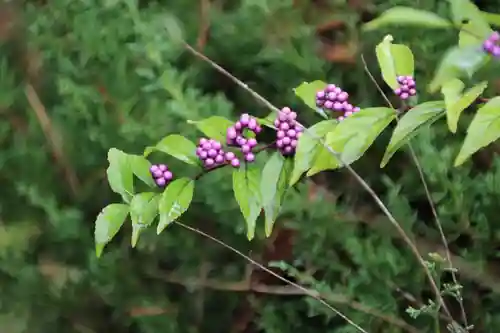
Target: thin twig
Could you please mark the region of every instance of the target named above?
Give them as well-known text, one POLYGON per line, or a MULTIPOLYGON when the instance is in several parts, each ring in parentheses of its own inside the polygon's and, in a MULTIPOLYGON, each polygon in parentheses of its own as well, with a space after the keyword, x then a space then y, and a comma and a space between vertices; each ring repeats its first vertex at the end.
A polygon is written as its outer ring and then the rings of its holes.
MULTIPOLYGON (((252 292, 261 294, 281 296, 309 296, 307 293, 293 286, 287 285, 283 286, 279 285, 251 284, 245 279, 241 281, 224 281, 213 279, 202 279, 176 276, 172 274, 153 274, 167 282, 190 288, 204 288, 221 291, 238 292, 252 292)), ((377 318, 388 323, 401 328, 410 333, 418 333, 419 331, 401 319, 393 317, 354 301, 340 294, 332 294, 328 293, 319 295, 318 296, 332 303, 344 304, 354 309, 377 318)))
MULTIPOLYGON (((454 284, 458 286, 458 281, 455 274, 447 241, 435 206, 433 202, 427 182, 422 167, 413 147, 409 141, 407 144, 409 148, 411 157, 415 165, 424 188, 425 195, 430 207, 444 247, 446 252, 446 257, 454 284)), ((389 106, 394 109, 394 107, 374 77, 369 69, 363 54, 361 56, 361 60, 365 71, 380 93, 389 106)), ((461 297, 460 293, 457 298, 461 311, 462 319, 464 322, 465 327, 468 327, 468 323, 462 297, 461 297)), ((441 303, 444 305, 442 298, 440 298, 441 303)), ((397 122, 399 122, 399 117, 396 117, 397 122)))
MULTIPOLYGON (((310 132, 307 128, 301 125, 304 129, 304 133, 316 140, 320 142, 325 149, 339 160, 365 190, 366 190, 399 233, 407 245, 411 250, 424 270, 434 293, 441 301, 444 310, 449 317, 452 317, 442 298, 440 291, 435 282, 429 269, 420 253, 415 245, 379 197, 370 186, 350 165, 343 163, 340 154, 327 145, 322 138, 319 137, 310 132)), ((246 84, 231 74, 222 67, 204 55, 193 48, 189 44, 184 43, 185 48, 191 53, 200 59, 208 63, 215 69, 230 79, 236 84, 245 90, 250 94, 258 101, 274 112, 279 114, 281 111, 259 94, 253 90, 246 84)))
POLYGON ((186 229, 196 233, 213 241, 224 247, 229 250, 235 253, 260 269, 280 280, 283 282, 300 290, 305 294, 315 299, 323 305, 339 316, 359 331, 363 333, 369 333, 350 319, 338 310, 322 299, 319 293, 313 290, 304 287, 279 275, 263 265, 236 249, 225 243, 217 238, 206 233, 200 230, 187 225, 177 221, 175 223, 180 226, 186 229))
POLYGON ((64 173, 66 180, 74 196, 79 192, 79 182, 77 177, 64 155, 62 146, 61 146, 46 110, 34 88, 31 84, 27 84, 25 91, 26 97, 38 120, 54 157, 54 158, 61 168, 64 173))

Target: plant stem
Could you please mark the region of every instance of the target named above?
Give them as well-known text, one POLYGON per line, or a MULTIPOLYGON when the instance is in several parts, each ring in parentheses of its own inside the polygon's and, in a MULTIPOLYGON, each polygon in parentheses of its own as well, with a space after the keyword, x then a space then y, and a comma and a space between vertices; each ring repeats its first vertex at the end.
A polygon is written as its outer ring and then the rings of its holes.
MULTIPOLYGON (((326 144, 323 139, 310 132, 307 128, 304 127, 304 133, 321 143, 323 147, 346 167, 346 168, 361 186, 365 189, 396 229, 404 241, 413 253, 424 270, 434 293, 440 298, 444 309, 448 317, 451 318, 451 314, 444 303, 434 280, 415 244, 412 241, 398 222, 369 184, 348 164, 344 163, 339 153, 326 144)), ((204 55, 193 48, 188 43, 183 43, 186 49, 195 56, 209 64, 215 69, 233 81, 237 85, 245 90, 258 101, 274 112, 279 114, 281 111, 271 103, 259 94, 250 88, 243 82, 231 74, 222 67, 204 55)), ((452 323, 454 321, 450 319, 452 323)))
POLYGON ((302 291, 307 295, 315 299, 323 305, 339 316, 343 319, 348 323, 354 327, 360 332, 364 333, 368 333, 368 332, 355 323, 345 315, 321 298, 321 295, 317 291, 306 288, 300 285, 281 276, 258 262, 243 253, 235 248, 234 248, 215 237, 208 234, 200 230, 187 225, 182 223, 178 221, 175 221, 176 224, 190 231, 194 232, 215 242, 242 257, 249 262, 260 269, 280 280, 285 283, 290 285, 302 291))

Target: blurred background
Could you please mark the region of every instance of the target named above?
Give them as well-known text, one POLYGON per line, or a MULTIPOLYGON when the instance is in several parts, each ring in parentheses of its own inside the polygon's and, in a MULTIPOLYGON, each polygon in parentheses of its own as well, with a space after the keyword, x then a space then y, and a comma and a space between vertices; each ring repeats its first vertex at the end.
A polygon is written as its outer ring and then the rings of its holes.
MULTIPOLYGON (((415 54, 421 101, 441 98, 427 95, 424 89, 445 49, 456 43, 457 32, 399 28, 367 34, 361 32, 361 25, 394 5, 407 5, 450 16, 446 0, 156 0, 32 0, 28 1, 1 1, 0 10, 0 333, 216 333, 274 333, 297 332, 348 333, 357 331, 316 301, 247 264, 245 260, 217 244, 174 225, 157 237, 154 229, 143 234, 136 249, 130 249, 130 226, 126 224, 98 261, 94 254, 93 227, 95 217, 106 204, 120 200, 109 189, 105 176, 107 150, 112 147, 136 154, 170 133, 180 133, 194 140, 201 135, 188 121, 218 115, 234 119, 244 111, 262 117, 269 113, 246 93, 170 39, 165 31, 165 16, 175 16, 181 24, 188 42, 280 107, 290 105, 306 125, 321 120, 294 96, 293 89, 304 81, 321 80, 341 85, 360 107, 385 105, 359 60, 362 52, 375 78, 381 82, 373 47, 389 32, 397 42, 409 45, 415 54)), ((329 302, 371 333, 431 332, 432 322, 443 319, 424 315, 413 320, 406 312, 407 307, 419 308, 433 297, 419 264, 366 193, 346 171, 325 172, 302 184, 288 195, 272 237, 265 239, 261 220, 257 237, 250 243, 246 239, 244 222, 232 194, 230 170, 221 170, 202 179, 197 186, 194 202, 183 220, 266 264, 273 262, 277 273, 318 290, 329 302)), ((462 168, 451 167, 473 112, 469 110, 461 120, 457 136, 449 134, 444 121, 425 130, 412 141, 423 167, 446 234, 461 284, 468 318, 476 332, 497 332, 500 324, 500 236, 498 214, 500 198, 500 164, 495 155, 499 146, 484 149, 462 168)), ((379 138, 366 155, 352 166, 373 186, 424 254, 444 251, 418 173, 405 150, 397 153, 387 168, 378 167, 390 134, 390 130, 379 138)), ((477 77, 493 81, 489 94, 499 94, 498 64, 477 77)), ((500 5, 492 1, 475 1, 482 10, 500 13, 500 5)), ((178 176, 184 167, 165 155, 154 158, 169 164, 178 176)), ((453 298, 446 298, 456 319, 460 310, 453 298)), ((443 283, 449 282, 448 272, 441 276, 443 283)))

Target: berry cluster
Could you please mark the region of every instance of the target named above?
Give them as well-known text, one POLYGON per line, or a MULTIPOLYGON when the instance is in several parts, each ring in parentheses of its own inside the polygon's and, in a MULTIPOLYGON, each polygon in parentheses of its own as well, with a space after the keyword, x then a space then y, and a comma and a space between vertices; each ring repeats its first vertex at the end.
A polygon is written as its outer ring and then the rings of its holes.
MULTIPOLYGON (((253 150, 257 145, 257 140, 254 138, 248 138, 248 139, 243 136, 243 131, 247 129, 258 135, 262 130, 261 126, 258 124, 257 119, 247 114, 242 114, 239 120, 232 126, 227 129, 227 134, 226 138, 228 146, 237 146, 243 154, 246 162, 252 162, 255 160, 255 156, 253 150)), ((238 163, 239 166, 239 160, 238 163)))
POLYGON ((360 110, 360 108, 354 106, 348 102, 348 93, 344 91, 339 87, 333 84, 329 84, 324 90, 317 92, 316 97, 316 103, 317 107, 325 109, 336 112, 341 112, 344 114, 336 119, 342 120, 347 117, 360 110))
POLYGON ((496 58, 500 59, 500 33, 497 32, 493 32, 483 43, 483 47, 484 51, 490 54, 496 58))
POLYGON ((201 138, 198 145, 196 152, 197 155, 203 163, 206 168, 211 168, 219 166, 226 162, 225 153, 223 149, 221 143, 213 139, 201 138))
POLYGON ((150 172, 157 186, 162 187, 166 186, 173 178, 173 175, 171 171, 169 171, 167 165, 163 164, 155 164, 150 167, 150 172))
POLYGON ((288 107, 281 108, 281 110, 277 118, 275 119, 274 124, 277 130, 277 138, 276 145, 282 155, 286 156, 293 155, 297 146, 298 140, 302 134, 303 130, 302 126, 299 125, 296 120, 297 114, 288 107))
POLYGON ((415 96, 417 92, 416 91, 416 84, 414 78, 411 76, 399 76, 397 77, 397 81, 399 84, 399 88, 395 89, 394 91, 395 93, 400 99, 405 100, 412 96, 415 96))

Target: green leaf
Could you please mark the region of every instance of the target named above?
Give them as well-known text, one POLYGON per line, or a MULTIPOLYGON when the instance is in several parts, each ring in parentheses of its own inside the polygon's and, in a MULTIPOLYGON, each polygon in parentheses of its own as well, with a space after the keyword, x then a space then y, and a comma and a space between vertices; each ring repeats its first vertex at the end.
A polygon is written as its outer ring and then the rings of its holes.
POLYGON ((402 75, 413 75, 414 67, 414 58, 412 52, 407 46, 400 44, 392 44, 393 38, 391 35, 387 35, 383 40, 383 41, 376 46, 376 54, 378 62, 384 81, 394 90, 399 87, 397 80, 397 76, 402 75))
POLYGON ((363 30, 367 31, 379 29, 379 28, 390 25, 395 25, 420 26, 428 28, 450 28, 452 27, 451 23, 447 20, 431 12, 416 9, 409 7, 397 6, 386 11, 377 18, 367 23, 363 26, 363 30))
POLYGON ((492 31, 491 28, 485 31, 481 22, 474 20, 466 24, 460 29, 459 36, 459 44, 458 42, 459 47, 473 46, 477 46, 481 45, 484 40, 489 37, 492 31))
POLYGON ((451 7, 452 18, 455 25, 459 27, 465 22, 469 23, 474 22, 473 24, 475 28, 470 32, 482 36, 489 33, 492 31, 486 19, 483 14, 473 2, 469 0, 449 0, 451 7))
MULTIPOLYGON (((193 142, 182 136, 177 134, 166 136, 151 149, 165 153, 179 160, 192 165, 199 165, 199 160, 196 154, 196 146, 193 142)), ((147 148, 144 155, 148 155, 151 151, 150 152, 147 148)))
POLYGON ((466 76, 470 77, 482 66, 487 63, 488 57, 480 46, 468 46, 466 47, 453 47, 446 53, 437 69, 433 79, 429 85, 429 92, 433 93, 442 87, 443 84, 450 80, 466 76))
POLYGON ((246 222, 247 228, 247 239, 252 240, 255 235, 256 221, 261 212, 262 206, 260 195, 260 175, 261 173, 257 165, 253 164, 245 164, 243 167, 233 170, 233 190, 235 198, 238 203, 243 216, 246 222))
POLYGON ((418 105, 408 111, 399 121, 393 133, 381 163, 380 166, 384 167, 397 150, 404 144, 407 142, 418 133, 418 129, 422 128, 422 126, 431 124, 444 115, 445 107, 445 103, 442 101, 430 101, 418 105))
POLYGON ((214 116, 198 121, 188 120, 188 123, 194 125, 203 133, 208 137, 221 142, 224 143, 226 139, 227 129, 235 123, 230 120, 220 116, 214 116))
POLYGON ((164 14, 163 20, 164 26, 166 30, 169 41, 172 41, 176 43, 181 43, 184 41, 184 37, 183 28, 182 28, 180 23, 175 16, 168 14, 164 14))
POLYGON ((131 243, 132 247, 136 246, 140 233, 146 228, 152 224, 158 213, 158 203, 160 198, 159 194, 151 192, 144 192, 138 194, 133 197, 130 203, 130 215, 132 223, 132 239, 131 243))
POLYGON ((487 146, 498 139, 500 136, 500 97, 493 98, 480 108, 478 110, 467 131, 467 134, 462 147, 455 161, 455 166, 459 166, 465 162, 466 160, 480 149, 487 146))
POLYGON ((132 168, 130 162, 129 155, 115 148, 111 148, 108 152, 108 158, 109 166, 106 171, 109 184, 112 191, 118 194, 120 194, 125 202, 129 203, 134 193, 132 168))
POLYGON ((264 118, 257 118, 260 125, 266 126, 270 128, 276 129, 276 127, 274 125, 274 120, 275 120, 277 116, 276 112, 273 111, 264 118))
POLYGON ((278 216, 281 207, 281 203, 286 190, 291 169, 293 165, 291 159, 285 159, 279 152, 275 152, 268 160, 263 169, 260 186, 262 202, 265 215, 265 230, 267 238, 271 235, 275 220, 278 216))
POLYGON ((120 229, 124 222, 129 212, 129 207, 125 204, 110 204, 101 211, 97 217, 95 224, 95 230, 94 234, 96 250, 96 256, 100 257, 104 248, 114 237, 120 229))
POLYGON ((442 90, 445 99, 447 120, 448 126, 452 133, 456 133, 458 121, 462 111, 471 105, 485 90, 488 84, 486 81, 479 83, 462 95, 460 95, 465 85, 459 80, 453 80, 443 85, 442 90))
POLYGON ((318 80, 310 82, 304 82, 294 89, 295 95, 299 97, 305 104, 325 118, 327 118, 326 113, 320 108, 316 107, 316 93, 320 91, 325 89, 327 85, 325 82, 318 80))
POLYGON ((294 165, 292 175, 290 179, 289 185, 292 186, 299 180, 303 173, 309 170, 321 145, 320 141, 315 138, 324 138, 328 132, 331 132, 337 126, 338 122, 337 120, 326 120, 317 123, 308 129, 308 133, 304 133, 299 139, 294 158, 294 165))
POLYGON ((135 175, 142 181, 146 184, 151 187, 155 187, 155 183, 151 175, 150 171, 151 163, 147 159, 142 156, 136 155, 129 155, 130 161, 131 166, 133 174, 135 175))
POLYGON ((314 164, 307 174, 309 177, 324 170, 335 169, 353 163, 361 157, 373 143, 380 134, 396 116, 396 110, 384 107, 377 107, 363 109, 340 122, 334 129, 326 135, 325 144, 335 151, 339 153, 342 161, 340 161, 329 151, 325 147, 321 146, 315 158, 314 164))
POLYGON ((177 219, 186 212, 190 205, 194 194, 194 181, 188 178, 180 178, 169 184, 163 193, 160 200, 159 205, 160 221, 157 228, 157 234, 159 234, 173 221, 177 219))
POLYGON ((500 14, 485 12, 483 10, 482 14, 484 19, 490 24, 496 26, 500 26, 500 14))

